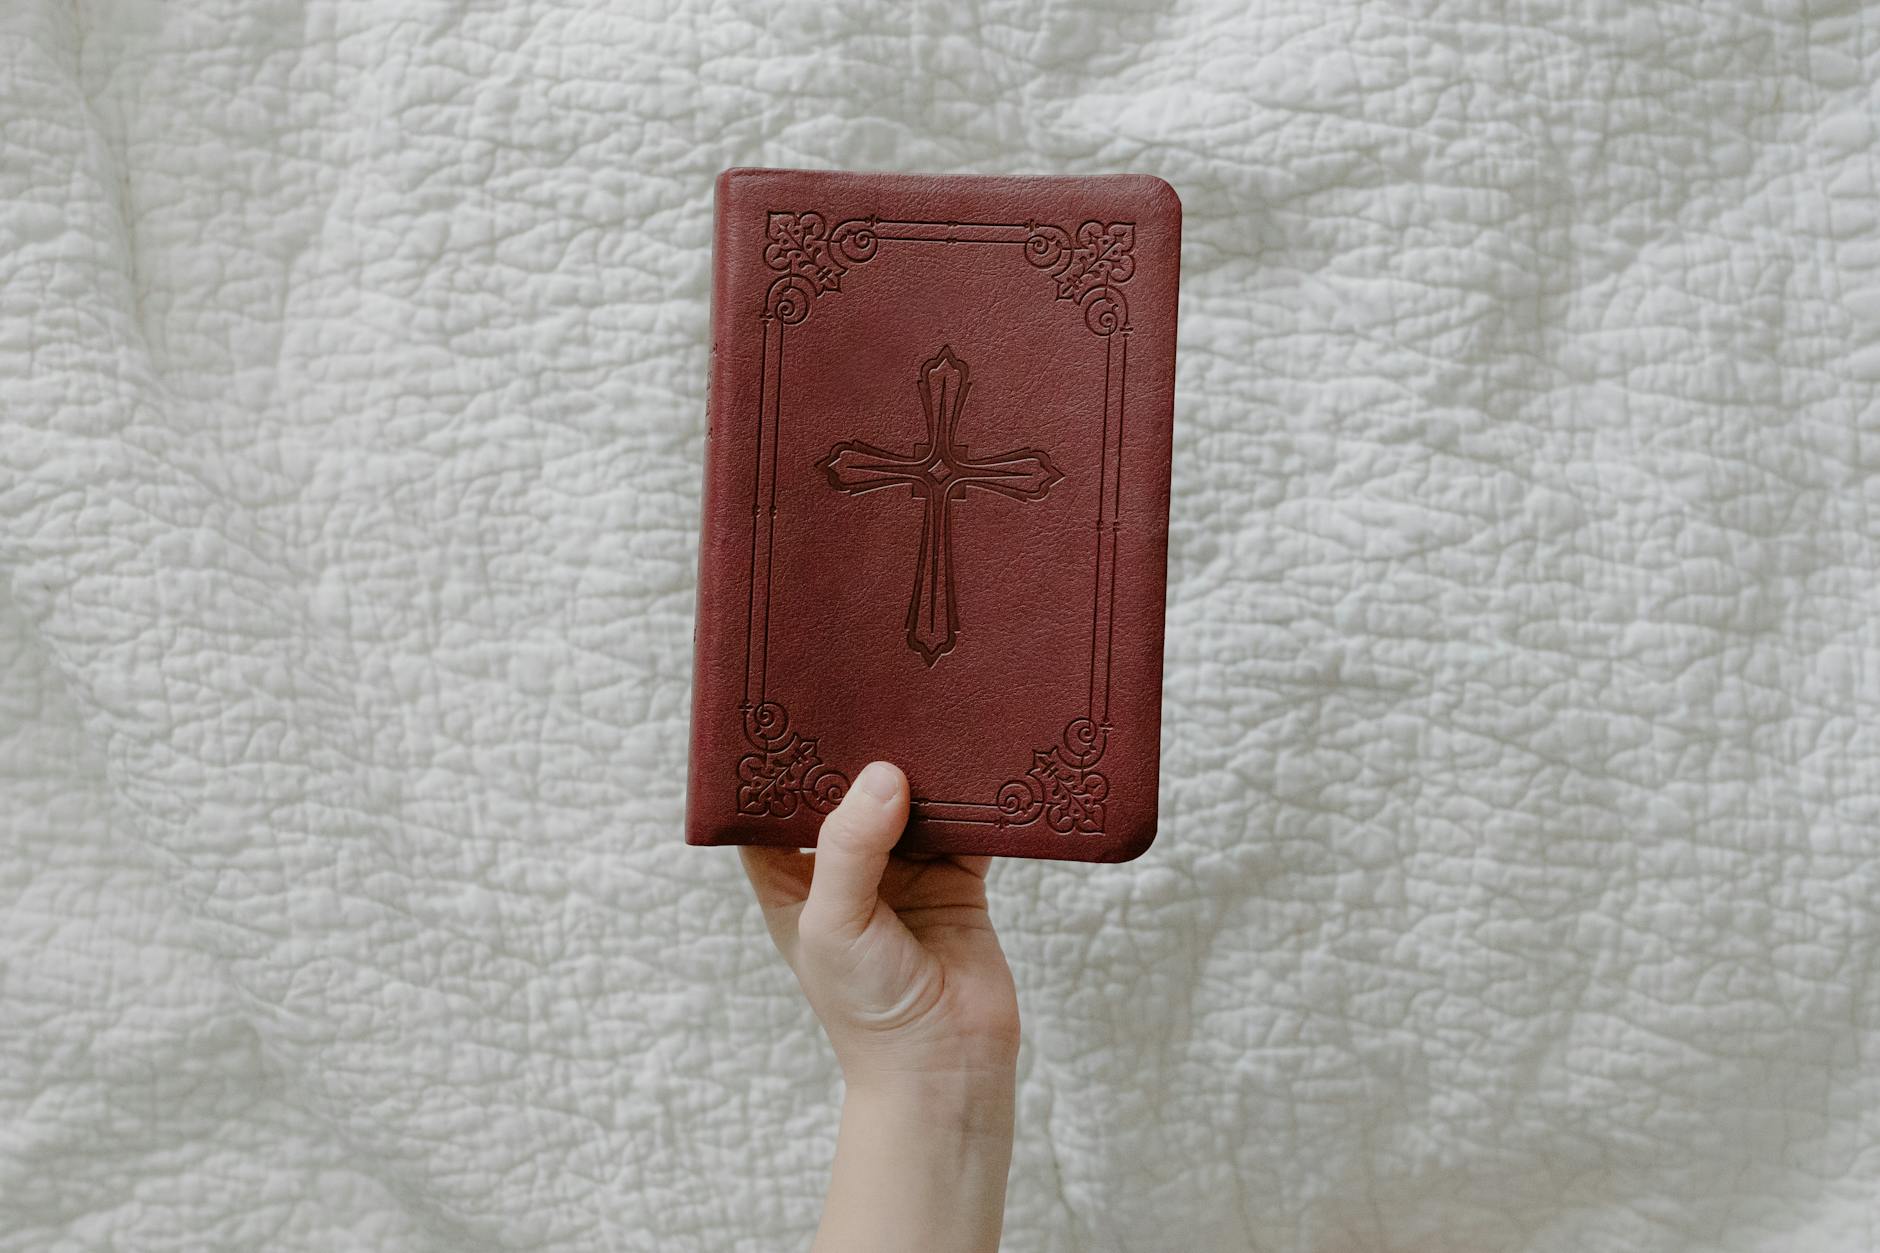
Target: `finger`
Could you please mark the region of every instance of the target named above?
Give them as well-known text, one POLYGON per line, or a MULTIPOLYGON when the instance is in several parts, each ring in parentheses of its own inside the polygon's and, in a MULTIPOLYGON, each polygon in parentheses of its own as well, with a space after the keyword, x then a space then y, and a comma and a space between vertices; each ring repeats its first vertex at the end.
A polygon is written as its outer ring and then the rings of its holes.
POLYGON ((760 907, 767 912, 801 904, 806 899, 814 860, 799 849, 747 845, 739 848, 740 859, 760 907))
POLYGON ((981 855, 960 855, 952 858, 963 870, 977 878, 983 880, 987 878, 992 860, 991 856, 981 855))
POLYGON ((819 834, 813 877, 804 910, 804 923, 837 939, 853 939, 866 927, 876 905, 880 883, 892 849, 905 826, 908 813, 908 791, 905 776, 897 767, 885 762, 873 762, 863 770, 835 810, 824 820, 819 834))
POLYGON ((937 862, 951 863, 976 878, 986 879, 992 859, 989 855, 970 855, 928 851, 910 851, 894 854, 900 860, 918 868, 937 862))
POLYGON ((987 876, 992 858, 986 855, 971 855, 930 852, 912 852, 908 853, 895 853, 891 865, 898 861, 915 874, 931 866, 941 866, 960 869, 973 878, 984 880, 987 876))
POLYGON ((753 846, 740 847, 740 858, 759 905, 766 929, 779 953, 794 967, 798 945, 800 909, 806 897, 813 859, 798 850, 753 846))

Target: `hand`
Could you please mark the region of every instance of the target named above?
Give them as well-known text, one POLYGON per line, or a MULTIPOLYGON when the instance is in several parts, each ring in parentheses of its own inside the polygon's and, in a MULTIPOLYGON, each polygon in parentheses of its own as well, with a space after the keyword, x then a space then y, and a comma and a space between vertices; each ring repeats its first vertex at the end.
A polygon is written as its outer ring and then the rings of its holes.
POLYGON ((900 769, 879 761, 868 766, 821 829, 816 853, 745 846, 740 853, 774 941, 790 965, 835 1048, 847 1086, 828 1195, 813 1253, 997 1253, 1013 1139, 1019 1019, 1013 980, 987 913, 985 857, 910 858, 891 854, 908 816, 908 785, 900 769))
POLYGON ((1014 982, 988 914, 985 879, 991 859, 984 857, 909 858, 890 854, 908 819, 908 785, 900 769, 878 761, 862 771, 840 805, 823 821, 817 852, 747 846, 740 853, 773 938, 827 1032, 851 1089, 889 1086, 923 1076, 1008 1072, 1014 1067, 1020 1035, 1014 982))

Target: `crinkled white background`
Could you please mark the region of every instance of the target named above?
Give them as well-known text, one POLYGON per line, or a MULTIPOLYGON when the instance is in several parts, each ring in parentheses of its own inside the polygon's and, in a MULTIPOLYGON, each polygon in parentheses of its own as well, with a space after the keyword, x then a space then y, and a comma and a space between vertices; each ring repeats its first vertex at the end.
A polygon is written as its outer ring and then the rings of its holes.
POLYGON ((1851 3, 1216 3, 687 3, 14 0, 0 28, 0 1250, 774 1250, 804 1244, 818 1214, 840 1083, 815 1025, 766 941, 732 856, 679 844, 705 368, 711 177, 732 163, 976 171, 1150 171, 1186 200, 1161 840, 1127 867, 1001 864, 992 885, 1028 1022, 1008 1250, 1871 1251, 1880 1236, 1880 15, 1851 3))

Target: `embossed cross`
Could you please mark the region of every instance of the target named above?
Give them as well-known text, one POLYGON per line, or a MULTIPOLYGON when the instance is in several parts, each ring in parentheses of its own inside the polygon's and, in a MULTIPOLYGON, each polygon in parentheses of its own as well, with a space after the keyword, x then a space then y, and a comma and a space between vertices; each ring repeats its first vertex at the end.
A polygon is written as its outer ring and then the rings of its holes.
POLYGON ((975 459, 954 435, 970 384, 969 366, 943 345, 938 354, 920 366, 917 382, 929 438, 910 453, 897 453, 857 441, 840 441, 820 464, 834 489, 852 495, 903 485, 924 502, 924 514, 914 587, 906 618, 907 642, 931 666, 955 646, 959 627, 953 580, 951 523, 953 504, 970 489, 981 489, 1022 501, 1040 500, 1063 476, 1044 451, 1027 448, 975 459))

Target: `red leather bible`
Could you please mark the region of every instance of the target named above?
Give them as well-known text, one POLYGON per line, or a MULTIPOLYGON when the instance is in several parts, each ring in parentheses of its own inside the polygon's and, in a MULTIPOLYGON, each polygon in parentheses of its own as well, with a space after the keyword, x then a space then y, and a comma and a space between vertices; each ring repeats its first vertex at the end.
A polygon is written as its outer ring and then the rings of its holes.
POLYGON ((1071 177, 938 176, 733 168, 717 181, 712 332, 686 831, 688 843, 810 846, 853 775, 877 757, 899 764, 911 781, 911 818, 899 850, 1121 862, 1143 853, 1155 834, 1181 203, 1165 181, 1138 175, 1071 177))

